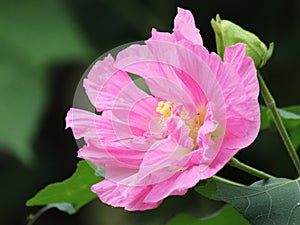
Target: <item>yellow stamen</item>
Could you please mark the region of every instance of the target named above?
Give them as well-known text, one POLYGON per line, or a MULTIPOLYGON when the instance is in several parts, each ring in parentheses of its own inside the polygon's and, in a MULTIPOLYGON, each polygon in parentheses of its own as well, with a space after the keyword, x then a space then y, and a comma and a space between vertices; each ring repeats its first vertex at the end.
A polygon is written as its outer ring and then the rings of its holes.
POLYGON ((197 141, 198 132, 201 126, 203 125, 206 112, 205 108, 201 108, 203 109, 199 110, 197 114, 191 119, 187 121, 186 120, 186 125, 190 128, 189 137, 191 137, 193 140, 194 145, 194 149, 196 149, 198 148, 197 141))
POLYGON ((156 107, 156 112, 158 112, 163 115, 164 118, 170 117, 172 114, 172 110, 171 112, 172 106, 171 102, 167 101, 168 102, 160 101, 158 104, 157 109, 156 107))
MULTIPOLYGON (((199 130, 202 125, 203 125, 205 116, 206 114, 206 108, 204 107, 199 107, 197 111, 196 115, 190 119, 189 120, 185 120, 185 124, 190 128, 189 135, 189 136, 193 141, 194 146, 192 150, 198 149, 199 147, 197 143, 197 139, 199 130)), ((174 106, 170 101, 160 101, 157 105, 156 112, 160 113, 162 115, 161 120, 166 123, 166 119, 172 115, 172 110, 174 106)), ((183 120, 187 113, 184 111, 180 112, 180 116, 183 120)))

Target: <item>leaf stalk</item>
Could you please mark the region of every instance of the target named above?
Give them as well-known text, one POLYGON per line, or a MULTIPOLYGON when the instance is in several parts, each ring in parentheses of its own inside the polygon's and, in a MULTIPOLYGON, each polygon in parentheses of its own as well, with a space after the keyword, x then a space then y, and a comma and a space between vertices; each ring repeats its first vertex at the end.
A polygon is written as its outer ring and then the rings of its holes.
POLYGON ((257 73, 260 87, 260 91, 261 95, 263 98, 267 107, 270 111, 274 122, 277 129, 283 141, 289 155, 295 167, 298 174, 299 177, 300 175, 300 161, 296 151, 293 145, 285 127, 283 123, 280 115, 276 106, 276 103, 268 88, 263 79, 262 76, 259 71, 257 73))
POLYGON ((264 179, 275 178, 275 177, 257 169, 245 164, 241 162, 235 158, 233 158, 235 157, 231 158, 229 162, 227 163, 231 166, 239 169, 250 174, 259 178, 264 179))

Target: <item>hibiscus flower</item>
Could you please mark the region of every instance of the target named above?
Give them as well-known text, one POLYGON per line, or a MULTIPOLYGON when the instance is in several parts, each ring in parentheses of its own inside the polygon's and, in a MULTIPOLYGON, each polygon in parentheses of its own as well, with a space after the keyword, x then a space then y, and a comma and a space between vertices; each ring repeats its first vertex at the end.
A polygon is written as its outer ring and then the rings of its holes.
POLYGON ((84 138, 85 144, 78 152, 79 157, 90 161, 96 166, 105 170, 105 180, 90 187, 102 201, 116 207, 123 207, 127 210, 143 210, 155 208, 167 197, 173 195, 183 195, 200 181, 214 175, 241 149, 251 144, 257 136, 260 125, 260 114, 258 101, 259 89, 255 67, 252 59, 245 55, 246 46, 242 44, 226 47, 223 61, 216 53, 210 53, 203 45, 202 39, 190 11, 179 8, 174 21, 173 33, 158 32, 153 28, 151 37, 142 45, 134 44, 119 52, 115 59, 110 55, 94 64, 84 82, 84 86, 90 101, 98 113, 73 108, 68 112, 66 120, 67 126, 71 128, 76 139, 84 138), (142 90, 137 86, 139 79, 133 80, 128 74, 136 74, 147 84, 149 91, 142 90))

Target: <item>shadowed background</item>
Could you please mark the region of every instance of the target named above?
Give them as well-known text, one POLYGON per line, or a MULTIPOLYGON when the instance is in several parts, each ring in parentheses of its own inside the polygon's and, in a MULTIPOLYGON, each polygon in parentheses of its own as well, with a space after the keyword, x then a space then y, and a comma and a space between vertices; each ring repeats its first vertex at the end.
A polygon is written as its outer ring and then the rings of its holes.
MULTIPOLYGON (((120 45, 150 38, 151 27, 171 32, 177 6, 191 10, 204 41, 204 45, 211 51, 215 51, 214 35, 209 22, 218 12, 223 19, 228 19, 255 33, 268 44, 272 40, 275 44, 275 52, 269 63, 262 71, 264 77, 280 107, 291 105, 300 104, 299 87, 300 13, 300 2, 296 0, 278 1, 265 0, 239 1, 235 0, 221 1, 191 1, 129 0, 125 2, 113 0, 64 0, 24 1, 16 0, 8 2, 1 0, 0 5, 0 111, 1 120, 0 131, 0 173, 1 185, 0 224, 25 224, 27 214, 38 212, 38 207, 27 208, 24 203, 39 190, 48 184, 68 178, 75 171, 77 160, 77 147, 70 130, 65 130, 65 116, 72 103, 77 84, 87 67, 98 57, 107 51, 120 45)), ((164 224, 178 212, 188 212, 198 216, 205 216, 219 208, 221 204, 207 200, 190 190, 187 195, 180 197, 170 197, 157 209, 144 212, 126 212, 121 209, 114 209, 95 200, 83 208, 74 216, 69 216, 54 209, 46 213, 37 221, 36 225, 65 224, 82 225, 103 224, 107 225, 118 224, 135 224, 155 225, 164 224)), ((296 174, 276 131, 263 131, 253 145, 246 150, 241 151, 237 156, 242 161, 255 166, 277 176, 293 178, 296 174)), ((232 168, 227 167, 219 174, 249 184, 256 179, 232 168)))

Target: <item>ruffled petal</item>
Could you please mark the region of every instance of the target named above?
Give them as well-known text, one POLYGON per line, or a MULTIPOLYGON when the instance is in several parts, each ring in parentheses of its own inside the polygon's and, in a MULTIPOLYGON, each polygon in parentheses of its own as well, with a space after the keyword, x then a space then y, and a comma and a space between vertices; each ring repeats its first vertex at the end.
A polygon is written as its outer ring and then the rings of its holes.
MULTIPOLYGON (((183 72, 177 75, 181 78, 183 84, 185 79, 190 81, 186 84, 190 84, 189 89, 190 93, 197 95, 199 92, 199 87, 206 100, 213 103, 211 107, 212 107, 215 114, 217 116, 221 123, 225 123, 225 119, 226 115, 225 110, 225 105, 222 88, 219 83, 214 73, 211 69, 209 64, 207 63, 207 59, 210 55, 202 58, 194 52, 189 49, 173 43, 156 41, 148 41, 147 44, 157 62, 167 65, 183 72)), ((222 70, 225 72, 224 77, 231 73, 228 66, 222 70)), ((219 57, 218 62, 223 63, 219 57)), ((201 107, 202 105, 197 106, 201 107)), ((233 76, 231 76, 233 80, 233 76)))
POLYGON ((258 100, 259 90, 259 86, 258 82, 256 69, 253 61, 250 57, 246 56, 246 45, 242 44, 237 44, 237 45, 228 47, 225 49, 224 56, 224 61, 230 63, 237 73, 241 80, 241 85, 245 92, 246 97, 245 101, 233 110, 231 110, 235 113, 235 117, 230 117, 231 121, 230 121, 233 125, 231 130, 236 130, 241 131, 240 127, 243 123, 244 131, 244 143, 238 144, 239 140, 237 138, 231 137, 236 135, 236 133, 226 139, 226 143, 230 144, 234 148, 245 147, 252 143, 257 136, 259 131, 260 123, 260 112, 258 100))
POLYGON ((104 124, 101 123, 102 117, 99 116, 93 113, 83 110, 72 108, 68 111, 66 118, 66 128, 71 128, 73 133, 73 136, 77 139, 83 138, 84 137, 86 142, 93 141, 100 143, 99 142, 99 137, 97 133, 97 129, 95 128, 101 124, 105 126, 105 122, 104 124))
POLYGON ((142 162, 137 173, 133 175, 122 180, 119 180, 118 183, 128 186, 141 186, 150 185, 161 182, 165 180, 174 175, 180 168, 175 166, 175 162, 182 158, 188 151, 187 149, 181 147, 177 144, 166 139, 156 143, 146 152, 142 162))
POLYGON ((93 113, 77 109, 71 109, 68 113, 66 119, 67 127, 71 128, 76 139, 83 138, 88 145, 79 150, 78 155, 80 157, 89 160, 100 167, 105 167, 115 165, 122 166, 126 165, 131 168, 138 168, 144 157, 145 152, 152 144, 156 140, 151 140, 144 137, 141 137, 128 133, 128 124, 121 123, 116 120, 112 120, 111 113, 106 112, 99 116, 93 113))
MULTIPOLYGON (((120 94, 129 98, 130 100, 134 96, 145 96, 146 94, 134 85, 134 81, 130 78, 126 72, 116 69, 113 65, 115 60, 109 55, 101 61, 97 61, 90 71, 86 79, 84 79, 84 86, 87 94, 91 102, 96 108, 98 112, 106 110, 110 110, 114 107, 116 107, 116 100, 120 98, 120 94), (124 91, 128 91, 125 94, 124 91)), ((121 106, 120 104, 117 106, 121 106)))
POLYGON ((188 149, 193 149, 193 142, 192 138, 189 137, 190 128, 188 127, 182 119, 176 116, 171 116, 167 121, 167 129, 169 133, 169 138, 180 145, 181 146, 188 149))
POLYGON ((203 180, 209 178, 213 176, 225 166, 228 162, 240 149, 236 149, 228 148, 221 146, 220 147, 218 150, 218 154, 217 157, 215 157, 213 161, 212 161, 207 165, 206 165, 201 162, 201 166, 199 167, 201 171, 201 180, 203 180))
POLYGON ((127 211, 141 210, 145 210, 154 208, 158 206, 161 202, 161 201, 153 203, 148 203, 144 201, 145 198, 149 192, 153 188, 150 186, 144 186, 130 187, 122 185, 116 184, 110 181, 105 180, 101 182, 92 186, 92 191, 97 194, 101 201, 107 204, 111 205, 115 207, 124 207, 127 211))
MULTIPOLYGON (((260 125, 260 113, 258 100, 259 88, 255 66, 253 61, 250 57, 246 56, 246 45, 242 44, 237 44, 237 45, 228 47, 225 49, 224 58, 224 62, 230 65, 233 71, 234 79, 239 82, 236 89, 235 87, 231 92, 230 90, 225 98, 227 107, 226 111, 227 119, 226 135, 224 138, 224 147, 233 149, 246 147, 254 141, 258 134, 260 125)), ((225 92, 230 89, 228 82, 220 82, 225 92)), ((220 73, 218 77, 224 76, 220 73)))
POLYGON ((134 45, 120 52, 117 56, 115 65, 118 69, 126 71, 141 76, 145 81, 149 88, 151 93, 156 97, 161 99, 165 101, 169 101, 173 103, 178 103, 183 104, 186 109, 190 112, 195 111, 195 105, 198 105, 203 102, 203 95, 200 89, 198 89, 197 93, 192 93, 189 87, 184 84, 178 75, 181 71, 174 67, 159 62, 153 55, 150 51, 147 46, 134 45))
POLYGON ((157 29, 152 29, 152 35, 150 39, 148 40, 153 40, 166 41, 181 44, 182 46, 191 47, 194 45, 203 45, 202 37, 201 36, 198 28, 196 28, 194 17, 190 11, 181 8, 177 8, 178 13, 177 14, 174 20, 174 25, 173 32, 172 34, 165 32, 159 32, 155 30, 157 29))
POLYGON ((218 121, 214 121, 209 114, 213 112, 208 112, 207 117, 205 122, 199 133, 202 144, 206 143, 206 148, 205 152, 215 152, 214 149, 217 149, 217 155, 212 158, 209 163, 204 160, 208 157, 204 156, 201 163, 201 170, 204 178, 208 178, 212 176, 218 171, 242 148, 246 147, 253 142, 259 132, 260 122, 260 114, 258 100, 259 87, 256 75, 256 70, 253 62, 249 57, 245 55, 245 45, 240 44, 226 48, 224 56, 224 65, 218 61, 219 57, 212 54, 210 58, 209 64, 216 76, 220 85, 222 88, 226 105, 226 126, 224 127, 218 125, 218 121), (222 133, 221 129, 225 129, 225 133, 221 144, 217 147, 212 145, 214 143, 211 138, 211 134, 218 136, 222 133), (226 73, 225 69, 230 72, 230 74, 226 73))
POLYGON ((155 184, 147 196, 144 201, 148 203, 153 203, 162 201, 165 198, 169 196, 176 195, 185 195, 189 188, 190 188, 194 186, 198 183, 200 178, 200 174, 197 167, 195 166, 179 172, 178 172, 172 177, 160 183, 155 184))
POLYGON ((178 8, 178 13, 175 18, 174 21, 174 27, 173 31, 176 36, 177 41, 179 41, 183 39, 187 40, 197 45, 203 45, 203 42, 199 32, 199 29, 196 28, 194 18, 192 14, 189 10, 185 10, 180 8, 178 8))
MULTIPOLYGON (((156 110, 159 100, 150 96, 149 97, 141 99, 135 102, 130 108, 128 122, 134 135, 141 136, 154 136, 158 138, 162 138, 160 134, 163 133, 163 129, 164 129, 161 123, 159 123, 161 115, 160 113, 156 112, 156 110)), ((127 114, 129 112, 125 112, 124 111, 123 116, 127 114)))

